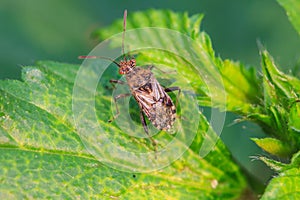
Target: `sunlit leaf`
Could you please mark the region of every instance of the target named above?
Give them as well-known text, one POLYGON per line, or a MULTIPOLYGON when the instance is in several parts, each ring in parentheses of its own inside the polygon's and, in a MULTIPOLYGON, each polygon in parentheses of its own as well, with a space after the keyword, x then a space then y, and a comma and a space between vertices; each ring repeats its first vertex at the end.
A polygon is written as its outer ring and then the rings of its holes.
MULTIPOLYGON (((0 82, 0 106, 1 110, 0 131, 0 178, 1 182, 0 189, 1 198, 19 199, 27 198, 129 198, 133 196, 137 199, 143 199, 147 197, 168 199, 173 198, 186 198, 191 199, 195 198, 208 199, 212 198, 235 199, 239 197, 245 188, 245 181, 240 173, 239 169, 231 160, 230 154, 220 141, 206 159, 201 158, 193 149, 187 149, 183 156, 164 168, 157 171, 146 173, 138 173, 122 171, 112 167, 107 163, 97 159, 87 150, 73 121, 72 104, 72 93, 77 71, 80 66, 50 62, 38 62, 36 66, 27 67, 23 68, 23 82, 10 80, 0 82)), ((106 128, 106 132, 98 134, 109 134, 111 140, 128 149, 141 149, 152 151, 151 143, 146 139, 135 139, 123 132, 115 125, 106 122, 110 117, 111 98, 103 96, 105 87, 100 85, 95 94, 96 108, 106 108, 98 111, 98 120, 101 125, 106 128)), ((208 126, 207 122, 203 116, 198 136, 200 140, 194 143, 194 150, 201 144, 201 138, 208 126)), ((156 137, 157 141, 162 145, 173 137, 163 132, 156 137)), ((86 96, 93 91, 82 88, 86 96)), ((131 166, 128 159, 126 165, 131 166)), ((139 165, 134 167, 139 170, 139 165)), ((94 76, 91 72, 90 77, 94 76)))
MULTIPOLYGON (((265 111, 270 119, 264 128, 267 133, 279 139, 282 144, 290 149, 290 153, 289 158, 294 153, 299 150, 300 146, 299 145, 300 138, 297 130, 299 115, 297 110, 299 97, 300 95, 299 91, 300 85, 300 81, 296 78, 292 76, 285 74, 279 70, 270 54, 266 50, 262 49, 261 51, 262 61, 263 80, 264 90, 264 95, 265 111)), ((286 148, 282 153, 285 152, 284 154, 288 152, 286 148)), ((270 145, 265 144, 266 146, 270 145)))
POLYGON ((284 143, 281 141, 277 139, 273 138, 262 138, 260 139, 256 138, 251 139, 260 147, 267 152, 273 155, 279 156, 282 157, 286 157, 292 154, 293 152, 289 144, 284 143))
POLYGON ((300 172, 299 168, 294 168, 280 173, 278 177, 273 178, 266 188, 266 190, 261 199, 264 200, 281 199, 285 200, 295 199, 299 199, 300 197, 300 183, 299 185, 300 179, 300 172))
POLYGON ((300 102, 294 102, 296 103, 292 104, 289 115, 289 125, 290 129, 294 130, 295 132, 300 133, 300 119, 299 121, 300 117, 300 102))

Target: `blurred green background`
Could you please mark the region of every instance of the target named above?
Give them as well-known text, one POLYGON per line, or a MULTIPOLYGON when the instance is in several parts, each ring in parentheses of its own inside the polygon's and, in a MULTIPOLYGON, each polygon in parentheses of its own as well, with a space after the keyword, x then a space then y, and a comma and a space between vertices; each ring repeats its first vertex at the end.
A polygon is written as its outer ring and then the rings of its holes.
MULTIPOLYGON (((56 0, 25 0, 0 0, 0 79, 20 79, 21 73, 21 66, 34 64, 35 60, 50 60, 73 63, 80 63, 76 56, 87 54, 98 43, 90 37, 91 32, 97 28, 109 25, 117 18, 121 18, 125 7, 130 12, 152 8, 162 9, 170 9, 176 11, 186 11, 191 15, 197 13, 204 13, 205 17, 201 28, 210 35, 217 55, 235 60, 239 60, 245 64, 260 69, 260 60, 257 45, 257 40, 261 41, 274 57, 280 68, 287 72, 297 66, 300 56, 300 39, 287 18, 284 11, 275 0, 197 0, 175 1, 171 0, 159 1, 139 1, 127 0, 123 1, 111 0, 107 1, 99 0, 66 0, 62 1, 56 0)), ((237 116, 230 114, 227 118, 222 138, 233 154, 235 159, 243 165, 249 173, 264 183, 270 178, 271 171, 258 161, 251 161, 249 156, 263 153, 250 141, 248 137, 263 137, 260 128, 248 122, 230 125, 237 116)))

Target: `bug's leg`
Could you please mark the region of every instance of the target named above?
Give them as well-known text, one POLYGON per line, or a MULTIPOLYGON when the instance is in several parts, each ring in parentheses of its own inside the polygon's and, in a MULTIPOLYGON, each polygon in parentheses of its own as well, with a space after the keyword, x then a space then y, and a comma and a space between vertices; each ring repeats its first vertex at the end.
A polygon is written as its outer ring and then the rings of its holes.
POLYGON ((117 105, 117 101, 118 99, 127 97, 131 95, 130 93, 125 93, 127 94, 121 94, 114 97, 114 101, 116 108, 116 112, 117 112, 115 116, 114 115, 112 119, 108 121, 109 123, 116 119, 119 115, 120 113, 117 105))
POLYGON ((178 95, 176 97, 176 106, 175 104, 176 108, 178 104, 178 101, 181 91, 180 87, 177 87, 176 86, 167 88, 164 89, 166 93, 167 92, 178 91, 178 95))
POLYGON ((122 84, 123 85, 127 83, 125 82, 120 80, 116 80, 112 79, 109 81, 114 89, 115 89, 115 84, 122 84))
POLYGON ((156 151, 156 147, 157 143, 156 142, 149 134, 149 132, 145 118, 143 113, 141 109, 140 112, 140 117, 144 130, 148 136, 148 137, 151 141, 154 148, 155 153, 156 151))
POLYGON ((111 83, 124 84, 126 84, 124 81, 111 79, 110 82, 111 83))

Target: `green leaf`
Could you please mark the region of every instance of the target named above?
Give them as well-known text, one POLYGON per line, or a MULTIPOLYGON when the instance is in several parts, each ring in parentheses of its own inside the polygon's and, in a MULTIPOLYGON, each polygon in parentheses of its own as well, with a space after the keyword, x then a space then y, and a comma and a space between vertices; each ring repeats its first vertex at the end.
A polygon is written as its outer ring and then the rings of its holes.
MULTIPOLYGON (((144 136, 140 124, 134 132, 121 130, 117 122, 110 124, 106 121, 111 118, 111 91, 106 89, 108 80, 112 78, 113 67, 104 72, 99 84, 94 87, 90 87, 91 81, 99 78, 99 72, 105 67, 103 62, 97 60, 94 68, 51 62, 38 62, 36 66, 27 67, 23 69, 23 82, 15 81, 0 81, 0 88, 0 135, 0 179, 1 183, 0 190, 1 197, 10 198, 136 198, 174 198, 178 199, 187 198, 213 199, 217 198, 228 199, 238 199, 246 188, 246 183, 237 165, 232 162, 229 152, 220 141, 216 145, 205 158, 199 157, 199 152, 206 140, 214 137, 215 133, 203 115, 197 112, 197 116, 187 115, 192 119, 186 120, 180 120, 185 127, 182 132, 172 136, 164 132, 154 135, 154 139, 158 141, 158 151, 164 148, 172 141, 176 148, 170 155, 176 155, 175 160, 158 152, 156 159, 153 155, 153 148, 150 141, 142 137, 134 137, 140 133, 144 136), (151 152, 152 154, 135 154, 134 159, 126 156, 132 154, 119 154, 125 152, 151 152), (188 146, 182 142, 188 138, 193 139, 191 132, 196 132, 195 139, 188 146), (158 171, 145 164, 161 166, 158 171), (177 155, 179 150, 184 150, 182 155, 177 155), (76 106, 76 102, 81 102, 83 106, 76 106), (199 124, 192 122, 196 119, 200 120, 199 124), (83 77, 78 76, 79 72, 83 72, 83 77), (146 168, 149 173, 142 173, 146 168), (90 108, 93 113, 87 112, 90 108)), ((172 24, 180 22, 180 26, 184 26, 187 32, 197 35, 200 18, 196 17, 191 18, 192 27, 186 21, 190 19, 185 15, 179 15, 168 12, 153 12, 156 16, 155 21, 166 24, 172 24)), ((189 113, 188 100, 192 97, 187 91, 183 91, 180 100, 180 107, 181 113, 189 113)), ((185 67, 184 73, 190 74, 194 85, 200 85, 200 80, 196 74, 190 73, 191 69, 185 67)), ((135 20, 151 23, 152 19, 141 13, 135 20)), ((176 77, 177 81, 184 84, 185 80, 180 77, 176 77)), ((158 37, 151 32, 147 33, 150 38, 158 37)), ((133 108, 133 114, 139 112, 133 108)), ((124 122, 129 121, 126 117, 124 122)))
POLYGON ((298 133, 297 128, 298 119, 299 115, 297 110, 300 93, 300 80, 292 76, 287 75, 280 71, 275 64, 274 60, 266 50, 262 49, 261 51, 262 61, 263 81, 264 89, 264 93, 265 111, 269 119, 263 126, 263 127, 268 134, 280 140, 275 143, 281 142, 281 146, 276 144, 272 151, 269 147, 267 151, 275 153, 276 155, 280 154, 284 155, 290 151, 289 157, 300 149, 299 143, 300 137, 298 133), (279 146, 282 147, 278 149, 279 146), (281 149, 279 152, 277 150, 281 149))
MULTIPOLYGON (((220 198, 225 199, 237 199, 246 187, 245 181, 238 167, 232 161, 229 153, 222 143, 218 142, 216 146, 207 157, 201 158, 197 152, 203 141, 203 135, 210 126, 202 115, 196 139, 180 158, 159 170, 146 173, 139 173, 136 161, 123 158, 128 163, 119 163, 121 165, 135 167, 138 172, 118 170, 118 160, 115 159, 113 164, 99 160, 86 148, 93 144, 87 144, 73 120, 72 102, 73 88, 79 66, 52 62, 38 62, 36 66, 24 67, 23 72, 23 82, 12 80, 0 81, 0 108, 1 112, 0 125, 0 194, 1 198, 96 198, 129 198, 133 196, 137 199, 151 198, 202 199, 220 198)), ((95 106, 99 109, 97 113, 98 122, 106 130, 98 135, 107 135, 110 139, 124 148, 139 150, 152 151, 152 144, 146 139, 133 137, 120 130, 117 125, 106 123, 111 115, 110 111, 111 99, 106 93, 105 85, 99 85, 96 92, 82 87, 83 99, 91 93, 95 95, 95 106)), ((160 148, 167 142, 175 138, 169 134, 163 132, 155 136, 160 148)), ((157 157, 157 161, 153 157, 151 162, 157 162, 164 158, 157 157)), ((92 124, 87 114, 85 123, 92 124)), ((177 146, 185 147, 181 142, 176 141, 177 146)), ((96 75, 90 71, 89 79, 96 75)), ((106 149, 105 145, 100 147, 106 149)))
POLYGON ((300 183, 299 185, 300 179, 300 169, 298 168, 294 168, 280 173, 278 177, 273 178, 269 184, 268 185, 261 199, 264 200, 281 199, 285 200, 285 199, 289 200, 290 199, 299 199, 300 197, 300 183))
MULTIPOLYGON (((228 181, 229 176, 226 175, 217 170, 212 169, 205 172, 200 168, 206 168, 204 162, 197 159, 189 158, 196 162, 192 165, 183 160, 178 161, 171 166, 159 172, 147 174, 131 173, 114 170, 92 159, 75 156, 37 151, 17 149, 1 149, 0 159, 1 161, 1 177, 0 196, 3 198, 21 199, 22 198, 74 198, 74 196, 84 198, 129 198, 133 196, 137 199, 150 198, 168 198, 172 197, 181 198, 215 198, 221 195, 229 199, 238 197, 236 193, 237 185, 233 184, 234 180, 228 181), (223 177, 227 182, 216 177, 223 177)), ((207 167, 213 167, 209 163, 207 167)))
POLYGON ((292 104, 289 115, 289 128, 298 133, 300 132, 300 103, 298 102, 294 102, 296 103, 292 104))
MULTIPOLYGON (((217 135, 195 105, 189 103, 195 96, 186 81, 190 77, 192 87, 196 87, 196 92, 204 91, 207 95, 207 88, 198 89, 198 85, 201 80, 196 73, 191 73, 203 68, 191 69, 181 57, 174 57, 167 55, 164 61, 180 61, 173 68, 180 71, 189 77, 170 76, 184 89, 180 96, 180 104, 179 109, 183 118, 190 120, 177 120, 178 126, 183 128, 173 136, 162 131, 153 137, 158 143, 156 157, 150 141, 146 138, 139 121, 133 122, 134 130, 127 123, 129 118, 135 119, 138 113, 138 109, 130 109, 130 116, 122 113, 113 124, 106 123, 112 116, 111 109, 112 95, 108 83, 108 79, 115 78, 113 66, 104 72, 107 62, 101 60, 93 61, 86 61, 82 67, 52 62, 38 62, 36 66, 23 68, 23 82, 15 81, 0 81, 0 97, 1 119, 0 123, 1 175, 0 195, 16 198, 52 198, 56 197, 65 198, 77 197, 82 198, 128 198, 133 196, 137 199, 148 197, 170 199, 168 198, 209 199, 214 198, 235 199, 241 196, 246 187, 246 183, 237 166, 232 161, 229 153, 220 140, 204 159, 198 155, 203 146, 213 147, 217 135), (170 145, 174 148, 169 151, 162 151, 170 145), (169 153, 166 157, 165 152, 169 153)), ((129 28, 135 24, 149 24, 159 23, 165 26, 175 26, 196 37, 200 34, 198 28, 201 21, 201 16, 194 16, 190 18, 185 14, 177 14, 170 12, 150 11, 150 16, 139 12, 128 20, 129 28)), ((166 34, 148 29, 142 36, 157 45, 168 43, 166 34)), ((222 95, 222 87, 218 88, 218 72, 212 64, 211 67, 204 69, 213 82, 207 87, 216 88, 219 92, 214 95, 222 95)), ((143 44, 136 36, 128 31, 126 35, 126 40, 133 41, 135 45, 143 44)), ((183 37, 183 41, 176 41, 171 48, 187 44, 188 40, 183 37)), ((215 62, 204 54, 202 64, 215 62)), ((132 105, 127 97, 121 105, 132 105)), ((121 46, 116 39, 111 44, 117 46, 121 46)), ((163 77, 167 74, 156 72, 154 68, 154 73, 163 77)), ((116 24, 111 29, 123 30, 116 24)), ((106 48, 104 54, 98 54, 105 56, 110 50, 106 48)), ((208 48, 208 41, 201 49, 208 48)), ((104 30, 110 36, 110 28, 104 30)), ((130 45, 133 51, 137 52, 134 46, 130 45)), ((195 49, 199 43, 194 43, 195 49)), ((185 56, 192 51, 186 51, 185 56)), ((225 104, 220 100, 219 105, 225 104)), ((206 52, 210 55, 214 52, 206 52)))
POLYGON ((285 170, 287 166, 288 165, 279 161, 277 161, 273 159, 268 158, 264 156, 253 156, 254 160, 260 160, 262 161, 268 166, 274 170, 278 172, 281 172, 285 170))
POLYGON ((294 27, 300 35, 300 2, 296 0, 277 0, 280 5, 286 10, 286 13, 294 27))
POLYGON ((288 163, 283 163, 279 161, 276 161, 272 159, 268 158, 264 156, 254 156, 254 159, 257 159, 263 161, 265 163, 274 170, 278 172, 283 172, 287 170, 289 170, 293 168, 299 168, 300 166, 300 151, 299 151, 293 155, 291 159, 291 162, 287 164, 288 163))
POLYGON ((287 75, 282 72, 278 70, 278 68, 275 64, 274 60, 266 50, 262 50, 261 52, 262 60, 262 68, 264 76, 265 101, 265 105, 268 106, 280 103, 286 108, 286 106, 289 102, 294 101, 295 101, 299 98, 300 82, 297 78, 287 75))
POLYGON ((256 72, 254 68, 247 69, 242 64, 228 60, 225 60, 221 69, 220 68, 226 90, 228 95, 227 96, 228 105, 227 108, 228 110, 237 112, 245 115, 248 114, 258 113, 262 112, 261 109, 260 104, 262 97, 261 87, 259 85, 259 81, 256 72), (234 74, 234 76, 231 75, 234 74))
POLYGON ((267 152, 273 155, 275 155, 281 157, 287 157, 293 153, 293 149, 291 148, 289 144, 284 143, 281 141, 277 139, 273 138, 264 138, 260 139, 256 138, 252 138, 253 141, 260 147, 267 152))
POLYGON ((291 163, 289 165, 290 168, 299 168, 300 166, 300 151, 298 151, 298 152, 294 154, 291 160, 291 163))

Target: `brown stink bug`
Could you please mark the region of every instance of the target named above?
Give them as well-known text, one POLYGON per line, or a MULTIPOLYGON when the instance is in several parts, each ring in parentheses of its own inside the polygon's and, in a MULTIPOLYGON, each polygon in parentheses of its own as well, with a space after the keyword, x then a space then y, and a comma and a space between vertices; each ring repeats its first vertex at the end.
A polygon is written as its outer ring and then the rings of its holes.
POLYGON ((133 58, 128 59, 124 52, 124 42, 126 27, 127 10, 124 11, 123 28, 122 51, 123 56, 123 60, 118 63, 112 59, 99 56, 80 56, 81 59, 86 58, 99 58, 111 60, 113 62, 119 67, 119 72, 121 75, 125 75, 127 83, 119 80, 110 80, 111 83, 120 84, 128 84, 131 93, 123 94, 118 95, 114 97, 114 101, 116 105, 116 111, 117 113, 110 122, 117 118, 120 113, 117 104, 117 100, 132 95, 135 99, 139 106, 140 110, 140 118, 144 129, 147 134, 155 147, 156 142, 150 137, 144 114, 157 129, 162 130, 169 131, 172 127, 175 121, 176 117, 176 108, 171 98, 167 93, 173 91, 178 90, 178 96, 180 93, 180 88, 178 87, 163 88, 159 83, 155 77, 151 70, 154 66, 147 66, 146 68, 138 67, 136 65, 136 60, 133 58))

